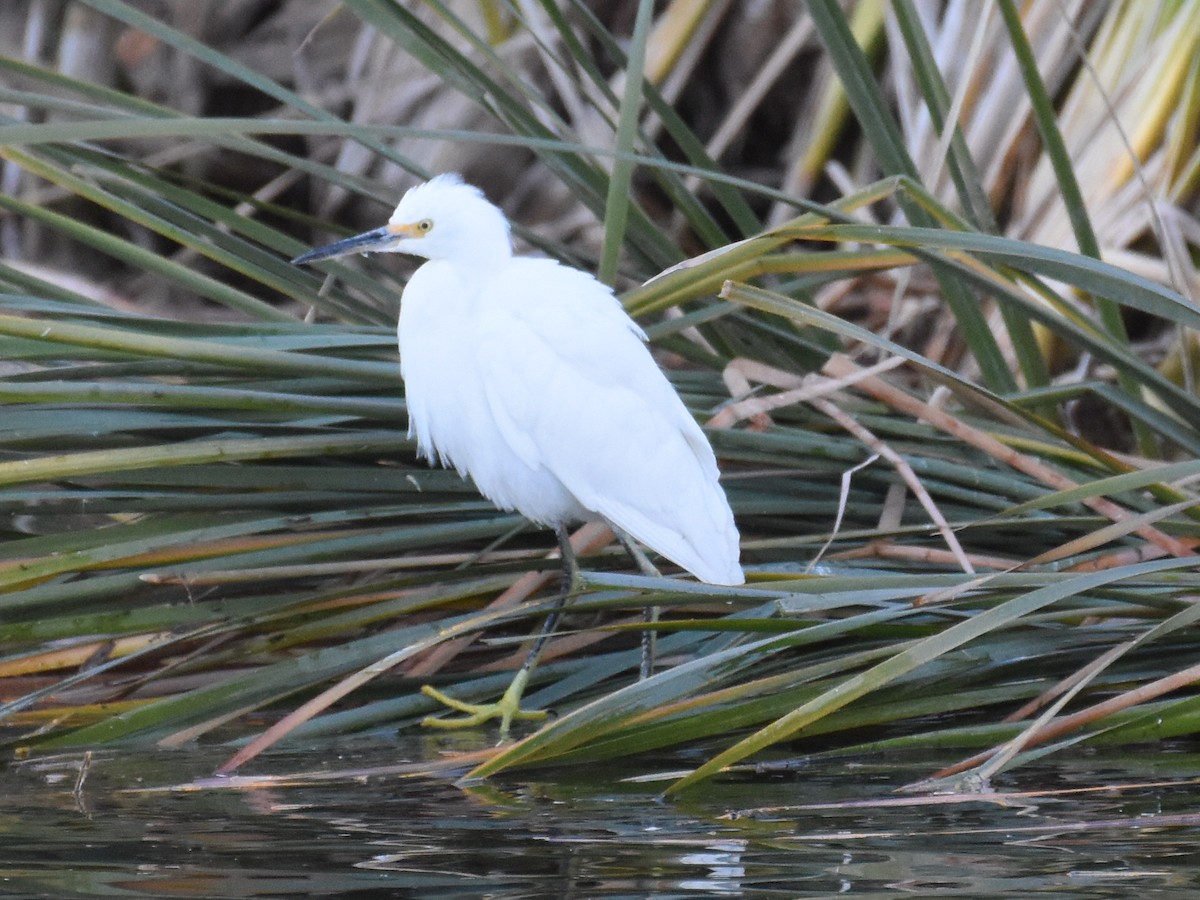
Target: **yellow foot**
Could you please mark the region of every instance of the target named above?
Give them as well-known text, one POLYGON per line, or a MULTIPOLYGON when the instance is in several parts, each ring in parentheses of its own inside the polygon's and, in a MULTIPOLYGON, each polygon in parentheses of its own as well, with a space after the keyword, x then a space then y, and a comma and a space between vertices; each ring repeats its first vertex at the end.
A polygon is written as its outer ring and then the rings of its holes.
POLYGON ((423 694, 465 715, 458 717, 446 718, 427 716, 422 721, 422 726, 446 729, 453 729, 475 727, 496 718, 500 719, 500 734, 502 738, 507 736, 512 720, 535 721, 545 719, 549 712, 542 710, 522 710, 519 705, 526 681, 518 675, 500 700, 489 704, 476 704, 464 702, 448 696, 428 685, 421 688, 423 694))

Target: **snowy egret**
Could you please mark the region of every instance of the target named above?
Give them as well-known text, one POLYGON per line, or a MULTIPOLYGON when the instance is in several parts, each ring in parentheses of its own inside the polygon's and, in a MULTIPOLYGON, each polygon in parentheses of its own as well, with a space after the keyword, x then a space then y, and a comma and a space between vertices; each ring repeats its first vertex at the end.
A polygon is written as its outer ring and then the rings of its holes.
MULTIPOLYGON (((649 564, 633 542, 639 541, 707 583, 730 585, 745 581, 739 562, 739 537, 709 442, 651 356, 643 330, 627 315, 610 289, 590 275, 550 260, 513 256, 508 219, 479 190, 448 173, 408 190, 385 226, 305 253, 293 261, 302 265, 354 253, 397 252, 426 258, 403 291, 398 328, 401 374, 405 384, 410 429, 422 456, 454 467, 496 505, 555 529, 563 555, 565 600, 578 590, 580 579, 565 529, 568 523, 601 520, 609 524, 643 566, 649 564)), ((562 603, 548 619, 524 666, 499 702, 476 707, 432 694, 469 715, 465 719, 435 720, 434 724, 476 724, 499 716, 503 735, 514 717, 532 717, 518 708, 526 683, 562 603)))

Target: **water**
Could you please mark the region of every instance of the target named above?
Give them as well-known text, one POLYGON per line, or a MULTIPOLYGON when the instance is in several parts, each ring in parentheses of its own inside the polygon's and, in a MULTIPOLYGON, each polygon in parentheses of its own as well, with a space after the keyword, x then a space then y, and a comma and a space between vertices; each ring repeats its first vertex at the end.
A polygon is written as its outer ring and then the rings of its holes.
MULTIPOLYGON (((1196 757, 1182 751, 1107 758, 1082 754, 1018 771, 995 785, 1004 791, 1048 792, 1040 796, 1010 794, 1006 802, 917 802, 891 790, 930 771, 930 761, 887 759, 825 762, 784 774, 730 777, 668 803, 656 799, 658 785, 622 783, 628 768, 589 767, 513 776, 476 790, 459 790, 446 779, 365 772, 431 751, 428 742, 279 753, 254 761, 255 773, 308 772, 294 781, 161 791, 210 774, 224 754, 201 751, 96 755, 79 794, 73 794, 80 756, 36 760, 0 769, 0 897, 202 897, 206 898, 385 897, 826 897, 831 896, 1036 897, 1194 897, 1200 889, 1200 815, 1196 811, 1196 757)), ((663 769, 685 765, 679 758, 663 761, 663 769)))

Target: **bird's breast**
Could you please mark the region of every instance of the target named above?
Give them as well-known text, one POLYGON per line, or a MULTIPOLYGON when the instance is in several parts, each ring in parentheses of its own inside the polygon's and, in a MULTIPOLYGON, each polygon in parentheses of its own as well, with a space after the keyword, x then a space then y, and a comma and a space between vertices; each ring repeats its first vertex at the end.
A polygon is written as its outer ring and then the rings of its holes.
MULTIPOLYGON (((422 456, 452 466, 473 480, 481 492, 502 509, 515 509, 534 521, 551 524, 586 518, 585 511, 554 475, 511 444, 492 406, 481 360, 508 336, 484 325, 475 305, 480 296, 448 266, 428 262, 412 277, 402 297, 398 333, 401 366, 409 418, 409 430, 422 456)), ((533 394, 537 386, 511 385, 517 397, 533 394)), ((507 348, 519 356, 520 348, 507 348)))

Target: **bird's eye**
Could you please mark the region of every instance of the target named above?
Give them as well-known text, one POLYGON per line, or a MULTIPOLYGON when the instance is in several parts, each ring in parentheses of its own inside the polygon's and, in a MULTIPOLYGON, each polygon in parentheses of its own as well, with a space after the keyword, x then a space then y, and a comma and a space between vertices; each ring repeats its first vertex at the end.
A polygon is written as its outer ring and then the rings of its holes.
POLYGON ((433 221, 430 219, 422 219, 417 223, 416 227, 419 232, 423 234, 431 231, 433 227, 433 221))

